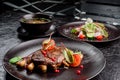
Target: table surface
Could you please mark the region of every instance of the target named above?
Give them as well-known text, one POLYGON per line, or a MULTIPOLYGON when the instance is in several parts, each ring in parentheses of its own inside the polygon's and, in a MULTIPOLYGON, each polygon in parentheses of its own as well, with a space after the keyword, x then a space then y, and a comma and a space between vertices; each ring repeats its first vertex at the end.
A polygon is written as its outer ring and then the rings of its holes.
MULTIPOLYGON (((7 11, 9 12, 6 12, 2 14, 0 14, 0 80, 17 80, 11 76, 7 73, 5 71, 3 68, 2 63, 3 58, 7 51, 16 45, 22 42, 26 41, 26 39, 21 39, 23 38, 18 37, 17 28, 20 27, 19 21, 18 21, 22 15, 26 14, 25 13, 15 12, 7 11)), ((98 75, 92 79, 90 80, 120 80, 120 39, 116 40, 112 42, 100 44, 91 44, 95 46, 103 52, 106 59, 106 66, 102 72, 98 75)), ((65 18, 60 17, 56 18, 55 23, 56 26, 62 25, 62 24, 73 21, 73 20, 69 18, 65 18)), ((60 36, 57 32, 54 36, 58 35, 60 36)), ((120 27, 118 26, 117 26, 118 28, 120 27)))

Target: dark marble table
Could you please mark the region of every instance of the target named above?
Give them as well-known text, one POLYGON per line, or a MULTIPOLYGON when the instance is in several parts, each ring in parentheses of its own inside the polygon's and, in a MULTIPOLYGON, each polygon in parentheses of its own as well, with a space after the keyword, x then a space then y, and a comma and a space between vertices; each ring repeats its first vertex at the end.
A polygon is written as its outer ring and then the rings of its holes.
MULTIPOLYGON (((5 54, 9 49, 22 42, 26 40, 24 39, 18 38, 17 28, 20 26, 19 21, 18 21, 21 16, 25 14, 26 13, 14 12, 13 12, 10 11, 6 12, 2 14, 0 14, 0 80, 17 80, 11 76, 7 73, 5 71, 3 68, 2 63, 2 59, 3 59, 5 54)), ((107 62, 106 66, 102 72, 98 75, 92 79, 90 80, 120 80, 120 39, 117 40, 112 42, 100 44, 91 44, 93 45, 100 49, 103 52, 107 62)), ((63 17, 65 18, 58 17, 60 18, 56 18, 56 25, 58 26, 59 24, 63 24, 67 22, 68 21, 72 21, 72 19, 67 18, 63 17)), ((55 36, 58 34, 57 32, 55 36)), ((120 26, 116 26, 119 27, 120 27, 120 26)))

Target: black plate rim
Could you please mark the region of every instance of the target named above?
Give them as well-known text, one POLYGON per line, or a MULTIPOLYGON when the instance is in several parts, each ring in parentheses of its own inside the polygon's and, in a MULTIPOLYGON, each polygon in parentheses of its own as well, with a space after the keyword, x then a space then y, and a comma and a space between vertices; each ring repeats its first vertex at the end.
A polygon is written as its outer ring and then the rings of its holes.
MULTIPOLYGON (((13 47, 9 50, 7 52, 4 56, 2 63, 2 65, 5 71, 9 74, 15 78, 19 80, 23 79, 19 77, 14 75, 15 74, 10 73, 8 69, 7 70, 4 64, 5 60, 4 62, 5 57, 7 54, 8 53, 12 50, 17 47, 19 47, 19 45, 22 45, 26 43, 26 42, 30 43, 29 42, 40 40, 40 39, 35 39, 31 40, 20 43, 17 45, 13 47)), ((106 58, 104 56, 103 52, 96 47, 90 44, 85 42, 80 42, 83 43, 97 49, 99 52, 100 50, 100 54, 102 54, 104 58, 104 63, 101 69, 94 75, 88 78, 87 80, 89 80, 93 78, 102 72, 106 65, 106 58)), ((71 40, 64 38, 52 38, 55 39, 65 39, 70 41, 74 41, 72 40, 71 40)), ((45 38, 41 38, 42 41, 43 40, 47 38, 45 38)), ((24 80, 24 77, 23 78, 24 80)))
POLYGON ((28 38, 39 38, 39 37, 46 37, 50 35, 50 33, 52 33, 52 32, 55 33, 56 31, 55 30, 56 30, 56 26, 54 24, 50 26, 53 27, 54 29, 50 29, 46 32, 44 34, 40 34, 40 35, 29 35, 28 32, 21 32, 20 29, 23 29, 24 30, 24 28, 21 26, 17 28, 18 35, 22 36, 22 37, 28 37, 28 38), (25 33, 26 33, 26 34, 25 33), (25 34, 25 35, 24 35, 25 34))
MULTIPOLYGON (((81 24, 85 22, 83 21, 76 21, 74 22, 70 22, 62 25, 57 28, 57 31, 63 36, 69 39, 75 40, 76 41, 80 41, 94 43, 99 43, 110 42, 116 40, 120 38, 120 34, 118 37, 112 39, 99 41, 89 40, 83 40, 79 39, 79 40, 68 36, 61 32, 60 31, 61 28, 64 27, 66 27, 64 26, 69 24, 70 26, 70 24, 79 23, 81 24)), ((109 24, 104 24, 106 25, 108 25, 114 28, 118 29, 118 28, 114 26, 109 24)), ((107 26, 107 27, 108 27, 109 26, 107 26)), ((119 30, 120 30, 120 29, 119 28, 119 30)))

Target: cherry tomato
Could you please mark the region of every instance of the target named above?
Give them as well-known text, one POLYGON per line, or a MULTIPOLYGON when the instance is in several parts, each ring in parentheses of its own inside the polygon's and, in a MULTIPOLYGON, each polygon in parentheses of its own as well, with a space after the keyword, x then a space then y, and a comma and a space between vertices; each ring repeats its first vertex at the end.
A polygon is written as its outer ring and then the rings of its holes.
POLYGON ((104 36, 100 35, 95 38, 98 40, 102 40, 104 38, 102 37, 104 36))
POLYGON ((80 34, 79 37, 80 39, 84 39, 85 37, 85 35, 84 34, 80 34))

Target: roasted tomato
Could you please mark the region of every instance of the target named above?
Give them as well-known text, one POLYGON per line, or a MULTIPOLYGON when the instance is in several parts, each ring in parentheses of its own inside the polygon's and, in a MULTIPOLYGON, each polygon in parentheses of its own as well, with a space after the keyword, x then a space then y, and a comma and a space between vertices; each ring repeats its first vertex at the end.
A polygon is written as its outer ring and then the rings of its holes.
POLYGON ((80 65, 83 58, 83 55, 81 54, 73 54, 74 60, 74 62, 69 66, 73 67, 76 67, 80 65))

